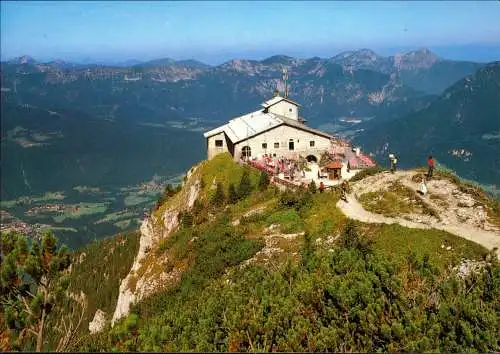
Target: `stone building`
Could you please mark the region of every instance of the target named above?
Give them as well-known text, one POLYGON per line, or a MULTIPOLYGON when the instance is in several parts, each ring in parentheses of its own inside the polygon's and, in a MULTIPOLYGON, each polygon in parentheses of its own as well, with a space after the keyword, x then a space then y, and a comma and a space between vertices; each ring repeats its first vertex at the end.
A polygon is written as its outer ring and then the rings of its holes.
POLYGON ((261 109, 233 119, 226 124, 204 133, 207 143, 207 154, 209 159, 222 152, 228 152, 233 156, 235 161, 244 158, 260 157, 266 154, 273 157, 297 158, 301 155, 311 161, 319 161, 321 154, 330 147, 334 137, 319 130, 308 127, 299 115, 299 104, 285 97, 276 94, 273 98, 263 103, 261 109))

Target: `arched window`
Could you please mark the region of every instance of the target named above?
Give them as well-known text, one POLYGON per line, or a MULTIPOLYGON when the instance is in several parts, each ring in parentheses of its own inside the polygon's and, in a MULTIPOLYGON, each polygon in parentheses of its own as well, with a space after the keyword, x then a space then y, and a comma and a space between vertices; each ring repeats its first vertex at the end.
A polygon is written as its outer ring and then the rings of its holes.
POLYGON ((248 146, 244 146, 242 149, 242 156, 245 157, 251 157, 251 148, 248 146))

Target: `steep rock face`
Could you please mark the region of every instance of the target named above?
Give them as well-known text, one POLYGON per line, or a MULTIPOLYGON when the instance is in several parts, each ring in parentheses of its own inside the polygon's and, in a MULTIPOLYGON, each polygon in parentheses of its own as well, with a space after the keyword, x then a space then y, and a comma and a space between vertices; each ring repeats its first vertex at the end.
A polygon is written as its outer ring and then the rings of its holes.
POLYGON ((99 332, 105 327, 106 321, 106 313, 99 309, 98 309, 95 314, 93 319, 89 324, 88 328, 90 333, 93 334, 99 332))
POLYGON ((144 220, 140 228, 141 234, 139 250, 129 273, 121 282, 118 300, 112 320, 112 326, 118 320, 129 313, 132 304, 145 298, 162 289, 180 278, 181 270, 175 268, 168 272, 164 271, 167 260, 164 256, 157 256, 152 251, 158 243, 171 235, 178 227, 180 222, 179 217, 181 212, 192 208, 199 194, 201 185, 195 169, 190 170, 186 183, 180 193, 165 203, 165 209, 158 215, 152 215, 144 220))

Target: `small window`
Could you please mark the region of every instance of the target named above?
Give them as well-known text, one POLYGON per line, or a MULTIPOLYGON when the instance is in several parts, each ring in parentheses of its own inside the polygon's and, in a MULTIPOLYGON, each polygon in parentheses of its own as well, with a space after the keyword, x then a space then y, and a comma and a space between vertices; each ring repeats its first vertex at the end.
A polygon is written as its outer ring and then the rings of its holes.
POLYGON ((289 112, 293 112, 293 109, 291 108, 289 108, 289 112))
POLYGON ((310 141, 310 147, 315 147, 315 141, 310 141))
POLYGON ((279 148, 280 146, 279 142, 275 142, 274 144, 274 148, 279 148))
POLYGON ((223 145, 223 140, 215 140, 215 146, 218 147, 222 147, 223 145))
POLYGON ((276 153, 273 153, 272 156, 275 157, 277 156, 276 153))
POLYGON ((262 143, 262 149, 267 149, 267 143, 262 143))

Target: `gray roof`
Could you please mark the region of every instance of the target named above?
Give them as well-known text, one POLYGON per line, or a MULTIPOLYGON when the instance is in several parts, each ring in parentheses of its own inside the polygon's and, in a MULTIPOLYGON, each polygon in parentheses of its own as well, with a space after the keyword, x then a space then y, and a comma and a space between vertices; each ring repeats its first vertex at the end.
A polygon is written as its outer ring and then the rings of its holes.
POLYGON ((310 132, 316 135, 322 136, 326 138, 333 138, 333 136, 316 129, 311 128, 296 120, 272 113, 265 113, 264 110, 260 110, 232 119, 226 124, 204 133, 205 138, 224 132, 233 143, 234 144, 272 129, 281 125, 287 125, 302 130, 310 132))
POLYGON ((268 100, 261 104, 262 107, 268 108, 271 106, 276 104, 284 100, 296 106, 300 106, 298 103, 285 97, 277 96, 269 100, 268 100))

